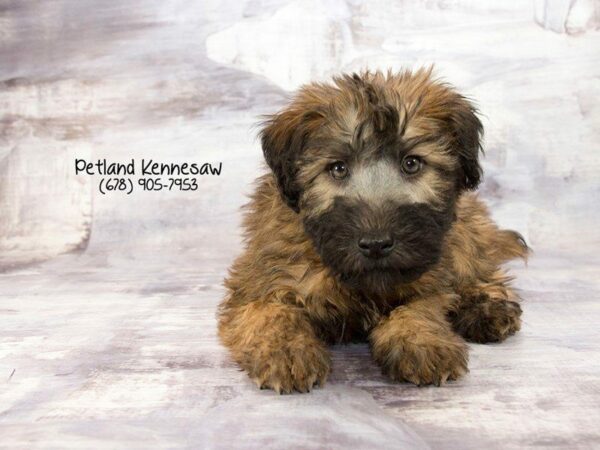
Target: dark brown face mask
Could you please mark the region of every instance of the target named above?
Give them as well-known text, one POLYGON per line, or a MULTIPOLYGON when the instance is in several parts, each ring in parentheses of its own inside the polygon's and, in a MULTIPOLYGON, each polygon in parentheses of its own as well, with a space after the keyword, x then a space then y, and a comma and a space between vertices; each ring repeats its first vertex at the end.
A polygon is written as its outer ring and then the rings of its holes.
POLYGON ((439 261, 444 237, 449 228, 454 216, 452 206, 443 211, 436 210, 425 204, 394 205, 390 202, 381 207, 375 208, 366 203, 342 198, 338 198, 330 209, 319 216, 306 218, 304 222, 305 230, 310 237, 323 261, 340 279, 350 287, 363 289, 369 291, 383 292, 398 283, 413 281, 439 261))

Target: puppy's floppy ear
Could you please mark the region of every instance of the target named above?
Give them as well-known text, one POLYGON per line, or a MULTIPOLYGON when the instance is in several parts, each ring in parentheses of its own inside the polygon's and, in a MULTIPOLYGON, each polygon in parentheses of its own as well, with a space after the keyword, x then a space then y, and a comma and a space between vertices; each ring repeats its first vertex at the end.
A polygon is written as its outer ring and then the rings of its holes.
POLYGON ((479 154, 481 149, 481 140, 483 133, 483 126, 477 115, 477 111, 474 105, 466 98, 458 94, 454 94, 449 106, 450 111, 449 124, 454 148, 458 155, 460 167, 458 184, 461 189, 475 189, 480 183, 482 176, 482 171, 479 161, 479 154))
POLYGON ((267 118, 260 133, 263 152, 267 163, 275 175, 280 193, 283 199, 295 212, 299 212, 299 200, 301 193, 300 185, 296 179, 298 170, 297 164, 311 132, 318 127, 317 119, 322 118, 321 114, 317 112, 290 108, 267 118))

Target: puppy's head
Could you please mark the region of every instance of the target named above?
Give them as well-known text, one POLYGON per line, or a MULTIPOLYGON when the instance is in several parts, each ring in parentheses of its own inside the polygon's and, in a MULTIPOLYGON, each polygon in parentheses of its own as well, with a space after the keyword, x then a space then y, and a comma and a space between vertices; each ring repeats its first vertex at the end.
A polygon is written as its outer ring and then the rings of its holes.
POLYGON ((283 200, 301 216, 305 230, 312 240, 324 263, 349 284, 370 291, 386 292, 398 283, 415 279, 438 261, 444 237, 454 217, 455 200, 461 191, 475 188, 480 181, 481 171, 478 160, 482 127, 472 104, 447 85, 432 80, 430 71, 421 70, 415 73, 388 74, 372 73, 335 78, 333 84, 314 84, 303 87, 288 108, 268 119, 261 133, 262 145, 266 160, 275 175, 283 200))

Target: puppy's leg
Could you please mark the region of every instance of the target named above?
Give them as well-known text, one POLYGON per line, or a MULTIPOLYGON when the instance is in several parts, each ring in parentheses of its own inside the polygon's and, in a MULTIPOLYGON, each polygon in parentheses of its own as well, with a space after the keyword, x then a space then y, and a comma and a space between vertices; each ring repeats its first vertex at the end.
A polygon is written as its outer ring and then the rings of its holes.
POLYGON ((500 268, 503 263, 516 258, 526 259, 530 250, 522 236, 515 231, 499 229, 491 219, 486 207, 476 196, 464 194, 459 201, 458 216, 450 241, 450 247, 455 275, 455 288, 460 297, 449 313, 449 319, 453 324, 455 331, 470 341, 483 343, 488 342, 500 342, 520 329, 521 307, 516 303, 517 297, 509 286, 511 280, 500 268))
POLYGON ((508 285, 508 279, 499 270, 491 279, 485 282, 478 282, 460 292, 460 298, 449 312, 448 317, 452 323, 455 331, 470 341, 479 343, 500 342, 517 332, 521 326, 521 317, 522 311, 520 305, 516 302, 517 296, 508 285))
POLYGON ((248 304, 234 307, 222 312, 219 325, 219 334, 225 345, 229 347, 234 358, 260 388, 270 388, 280 393, 291 393, 294 389, 300 392, 307 392, 317 383, 323 385, 330 370, 330 357, 323 342, 318 339, 304 312, 298 307, 286 304, 265 302, 254 302, 248 304))
POLYGON ((433 384, 439 385, 450 379, 456 379, 467 372, 468 351, 467 346, 460 336, 455 334, 445 317, 447 309, 453 300, 452 295, 441 295, 421 299, 395 309, 372 330, 369 338, 374 359, 380 364, 384 372, 393 379, 399 381, 408 381, 418 385, 433 384))

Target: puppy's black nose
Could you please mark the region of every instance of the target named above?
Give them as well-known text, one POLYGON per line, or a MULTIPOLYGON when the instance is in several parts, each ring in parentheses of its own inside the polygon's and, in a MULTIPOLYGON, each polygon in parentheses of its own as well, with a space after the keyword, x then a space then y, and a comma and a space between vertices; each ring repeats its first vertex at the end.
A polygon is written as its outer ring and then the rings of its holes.
POLYGON ((371 235, 360 238, 358 246, 362 254, 370 258, 381 258, 387 256, 392 252, 394 245, 394 239, 388 234, 381 234, 377 235, 371 235))

